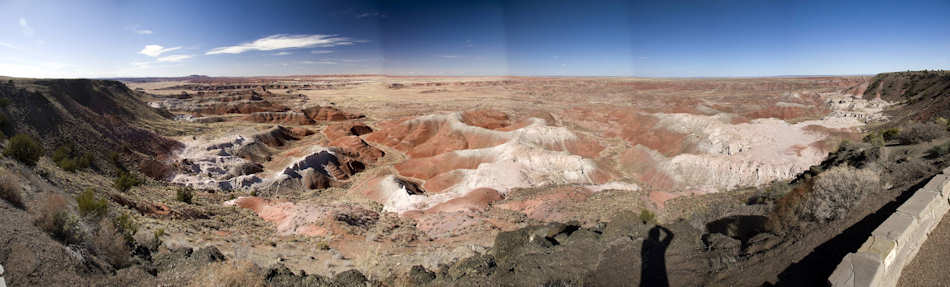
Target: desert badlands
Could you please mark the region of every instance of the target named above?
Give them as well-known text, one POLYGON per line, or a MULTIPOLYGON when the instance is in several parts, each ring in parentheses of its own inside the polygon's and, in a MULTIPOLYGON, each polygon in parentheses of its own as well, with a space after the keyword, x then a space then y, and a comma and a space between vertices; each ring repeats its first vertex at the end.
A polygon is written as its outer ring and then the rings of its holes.
POLYGON ((0 286, 388 286, 831 286, 835 287, 950 286, 950 122, 950 1, 758 1, 526 0, 112 1, 0 0, 0 286))
MULTIPOLYGON (((247 281, 268 285, 609 285, 656 280, 655 252, 659 252, 662 279, 675 286, 705 285, 824 284, 846 253, 859 248, 866 237, 852 230, 880 224, 867 221, 941 170, 945 153, 936 151, 948 137, 940 101, 903 98, 908 90, 926 92, 948 85, 946 72, 909 72, 874 76, 699 79, 484 77, 307 76, 239 78, 200 77, 108 80, 51 80, 5 79, 1 96, 6 102, 7 133, 32 135, 44 147, 59 147, 27 164, 10 152, 4 160, 5 188, 20 195, 3 209, 4 240, 16 248, 2 252, 7 281, 16 285, 56 285, 75 280, 89 284, 200 285, 247 281), (98 218, 122 218, 111 244, 98 218), (842 249, 825 255, 822 248, 842 249)), ((19 144, 7 139, 7 150, 19 144)))

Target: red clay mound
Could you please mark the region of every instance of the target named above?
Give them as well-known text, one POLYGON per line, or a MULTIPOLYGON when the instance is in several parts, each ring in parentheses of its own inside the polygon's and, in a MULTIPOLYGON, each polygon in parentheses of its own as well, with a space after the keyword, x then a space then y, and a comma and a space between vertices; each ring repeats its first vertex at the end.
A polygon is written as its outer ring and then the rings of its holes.
POLYGON ((385 145, 406 153, 409 157, 428 157, 456 150, 484 148, 499 145, 509 140, 502 137, 495 136, 491 133, 482 132, 477 128, 468 128, 460 127, 456 129, 458 122, 453 123, 451 117, 454 115, 435 115, 408 120, 383 123, 382 129, 369 135, 366 140, 385 145))
MULTIPOLYGON (((566 113, 578 125, 584 128, 592 130, 597 135, 609 138, 614 137, 623 139, 634 146, 638 144, 657 151, 666 156, 673 156, 685 152, 690 148, 690 143, 686 139, 686 134, 676 132, 657 126, 659 119, 652 115, 641 113, 635 109, 603 106, 576 107, 566 113)), ((600 150, 584 152, 584 148, 578 147, 573 152, 590 157, 596 157, 600 150)))
POLYGON ((352 122, 345 122, 335 123, 330 125, 325 128, 323 132, 326 137, 331 141, 341 137, 348 136, 359 136, 373 132, 372 128, 371 128, 364 123, 350 121, 352 122))
POLYGON ((493 110, 484 109, 474 110, 466 111, 461 114, 461 121, 472 126, 476 126, 488 129, 497 129, 506 127, 511 124, 508 115, 502 112, 493 110))
POLYGON ((375 163, 380 158, 384 156, 384 152, 368 144, 357 136, 342 136, 330 142, 329 146, 337 147, 343 150, 343 152, 349 156, 354 157, 365 163, 375 163))
POLYGON ((362 115, 346 113, 332 107, 316 106, 300 110, 308 118, 312 120, 317 122, 334 121, 339 121, 351 119, 362 118, 362 115))
POLYGON ((487 156, 463 156, 456 153, 445 153, 433 157, 417 158, 412 158, 403 162, 399 163, 394 166, 401 175, 420 179, 427 180, 445 172, 458 169, 473 169, 482 163, 495 161, 493 157, 487 156))

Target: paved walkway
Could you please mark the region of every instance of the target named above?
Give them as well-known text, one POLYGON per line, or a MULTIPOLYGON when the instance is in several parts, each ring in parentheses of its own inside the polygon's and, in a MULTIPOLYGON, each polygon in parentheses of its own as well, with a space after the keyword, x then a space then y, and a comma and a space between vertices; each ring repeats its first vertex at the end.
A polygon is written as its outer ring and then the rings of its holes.
POLYGON ((922 246, 913 261, 904 268, 898 286, 950 286, 950 270, 947 269, 950 264, 950 213, 947 213, 938 225, 929 235, 926 242, 922 246))

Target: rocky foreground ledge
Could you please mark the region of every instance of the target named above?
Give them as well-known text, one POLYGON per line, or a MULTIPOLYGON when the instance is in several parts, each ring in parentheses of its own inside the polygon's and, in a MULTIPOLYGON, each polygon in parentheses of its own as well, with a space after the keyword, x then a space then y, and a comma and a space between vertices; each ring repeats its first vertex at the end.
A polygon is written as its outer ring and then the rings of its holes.
POLYGON ((922 188, 918 190, 905 202, 881 225, 876 229, 858 251, 846 255, 828 280, 833 286, 896 286, 902 271, 914 258, 922 245, 950 208, 950 167, 934 177, 922 188))

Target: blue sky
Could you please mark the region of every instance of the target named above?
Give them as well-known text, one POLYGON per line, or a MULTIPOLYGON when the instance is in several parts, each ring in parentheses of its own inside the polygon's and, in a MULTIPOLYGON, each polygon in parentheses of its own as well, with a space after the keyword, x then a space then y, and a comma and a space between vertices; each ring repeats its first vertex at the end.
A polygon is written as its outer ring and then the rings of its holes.
POLYGON ((324 74, 463 75, 535 75, 680 77, 858 74, 921 69, 950 69, 950 1, 567 1, 549 0, 525 1, 182 1, 40 1, 0 0, 0 75, 30 77, 86 77, 210 75, 231 76, 324 74))

